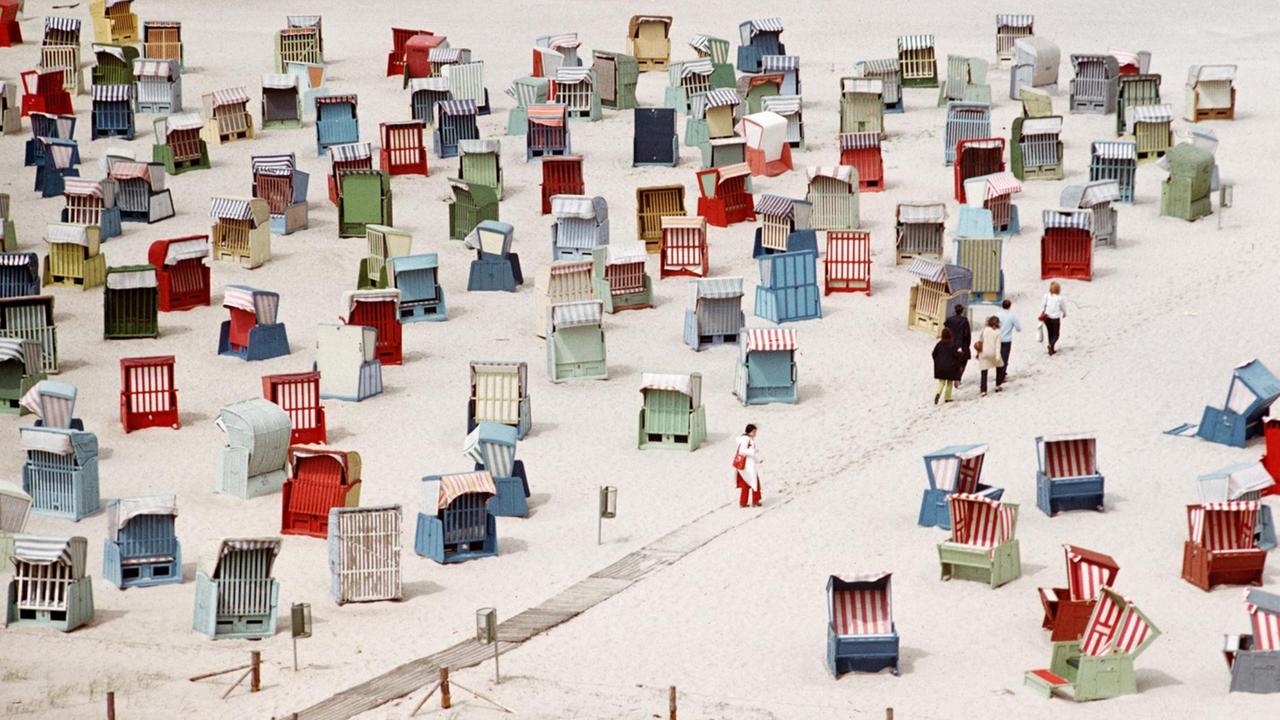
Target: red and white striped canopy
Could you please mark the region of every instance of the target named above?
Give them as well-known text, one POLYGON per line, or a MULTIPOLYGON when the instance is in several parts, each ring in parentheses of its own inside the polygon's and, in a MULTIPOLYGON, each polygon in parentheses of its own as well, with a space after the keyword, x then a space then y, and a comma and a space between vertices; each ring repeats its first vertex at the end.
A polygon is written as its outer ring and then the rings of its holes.
POLYGON ((496 495, 497 491, 491 473, 487 471, 441 475, 439 481, 438 509, 445 509, 457 498, 464 494, 477 493, 496 495))
POLYGON ((217 108, 228 105, 241 104, 248 103, 249 99, 247 93, 243 87, 235 87, 214 91, 212 94, 212 107, 217 108))
POLYGON ((893 632, 891 573, 878 573, 867 575, 842 576, 832 575, 828 580, 829 621, 836 636, 888 635, 893 632))
POLYGON ((532 123, 548 127, 563 127, 565 122, 567 106, 562 104, 535 104, 527 107, 527 118, 532 123))
POLYGON ((1260 505, 1258 501, 1235 501, 1227 502, 1193 504, 1187 506, 1187 515, 1189 540, 1202 546, 1209 551, 1249 550, 1256 548, 1255 527, 1260 505))
POLYGON ((1114 559, 1107 555, 1071 545, 1064 545, 1066 559, 1068 591, 1071 599, 1077 601, 1096 600, 1102 587, 1112 585, 1120 569, 1114 559))
POLYGON ((743 336, 744 347, 747 352, 760 352, 793 351, 797 349, 796 336, 796 330, 792 329, 768 328, 751 328, 744 331, 743 336))
POLYGON ((948 496, 953 525, 951 541, 958 544, 987 548, 994 548, 1013 538, 1016 528, 1016 506, 1009 506, 979 495, 958 493, 948 496))
POLYGON ((1082 654, 1090 656, 1125 655, 1140 651, 1142 646, 1158 632, 1137 609, 1131 602, 1108 587, 1100 589, 1100 595, 1080 642, 1082 654))
POLYGON ((1074 434, 1070 435, 1045 436, 1037 439, 1039 454, 1040 468, 1049 478, 1066 478, 1093 475, 1097 473, 1096 448, 1096 437, 1091 434, 1074 434))
POLYGON ((1254 645, 1257 650, 1263 652, 1271 652, 1280 651, 1280 596, 1254 588, 1246 590, 1246 608, 1249 614, 1253 628, 1254 645))

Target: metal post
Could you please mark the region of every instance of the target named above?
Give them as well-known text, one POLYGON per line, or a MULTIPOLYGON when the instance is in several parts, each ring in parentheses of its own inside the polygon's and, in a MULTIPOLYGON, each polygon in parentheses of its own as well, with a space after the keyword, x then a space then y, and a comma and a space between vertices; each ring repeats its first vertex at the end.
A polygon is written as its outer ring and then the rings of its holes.
POLYGON ((495 684, 500 684, 501 681, 499 667, 499 644, 495 637, 493 644, 494 648, 495 672, 495 684))
POLYGON ((599 513, 597 515, 597 545, 602 545, 602 534, 603 514, 599 513))
POLYGON ((295 634, 292 639, 293 663, 293 672, 298 672, 297 636, 295 634))

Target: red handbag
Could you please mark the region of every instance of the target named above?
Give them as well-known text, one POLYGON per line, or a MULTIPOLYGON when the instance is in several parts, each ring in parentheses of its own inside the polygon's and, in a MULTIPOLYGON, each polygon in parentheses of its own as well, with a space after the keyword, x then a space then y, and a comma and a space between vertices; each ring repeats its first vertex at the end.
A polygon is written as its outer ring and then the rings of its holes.
POLYGON ((734 469, 741 470, 745 469, 746 461, 746 456, 736 452, 732 462, 734 469))

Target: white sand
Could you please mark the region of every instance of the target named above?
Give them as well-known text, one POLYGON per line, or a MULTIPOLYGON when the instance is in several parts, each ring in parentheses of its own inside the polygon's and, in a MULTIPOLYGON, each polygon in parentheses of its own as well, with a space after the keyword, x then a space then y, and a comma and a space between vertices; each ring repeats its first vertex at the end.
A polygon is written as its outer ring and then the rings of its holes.
MULTIPOLYGON (((1072 115, 1065 120, 1067 179, 1030 184, 1019 198, 1024 232, 1006 245, 1006 283, 1026 330, 1015 342, 1009 391, 977 402, 974 368, 952 407, 933 408, 929 338, 904 327, 910 275, 892 262, 893 208, 901 200, 946 200, 955 219, 951 169, 942 167, 942 116, 934 90, 907 90, 907 114, 886 116, 886 192, 862 196, 862 219, 875 244, 874 294, 824 297, 824 320, 799 324, 800 405, 742 408, 730 393, 735 348, 694 353, 681 343, 685 282, 655 282, 655 309, 608 317, 609 382, 554 386, 546 379, 543 344, 531 333, 531 284, 514 295, 465 293, 468 253, 447 238, 446 183, 458 162, 431 158, 431 177, 395 178, 395 224, 415 234, 415 251, 440 252, 450 320, 405 327, 405 365, 385 369, 386 393, 362 404, 327 402, 331 443, 364 456, 364 504, 401 503, 405 512, 405 602, 336 607, 329 598, 325 542, 287 536, 279 562, 281 629, 270 641, 212 641, 191 631, 194 562, 206 540, 278 532, 279 496, 243 501, 213 493, 215 455, 223 437, 211 422, 221 405, 259 395, 261 374, 310 369, 317 321, 333 321, 365 248, 362 239, 336 239, 336 209, 325 200, 327 160, 315 157, 314 129, 260 132, 257 140, 210 148, 214 168, 169 179, 179 216, 151 227, 133 224, 104 247, 111 265, 141 262, 152 240, 207 231, 210 193, 249 194, 249 155, 293 150, 312 177, 310 231, 272 239, 274 260, 254 272, 223 263, 214 266, 215 306, 162 316, 160 339, 101 343, 101 291, 56 290, 63 379, 80 387, 79 416, 99 435, 103 498, 176 491, 186 560, 184 584, 122 592, 100 579, 103 515, 75 523, 34 516, 29 532, 88 536, 97 612, 92 624, 68 635, 26 627, 0 631, 0 715, 44 718, 101 717, 102 692, 115 689, 122 718, 262 717, 296 711, 346 687, 470 636, 474 608, 492 604, 507 618, 731 498, 731 439, 746 421, 759 423, 767 511, 668 569, 503 659, 507 680, 491 692, 526 718, 647 718, 664 711, 667 684, 680 686, 682 717, 766 718, 877 717, 890 704, 904 717, 934 720, 970 712, 1018 717, 1259 716, 1274 700, 1229 694, 1220 634, 1248 628, 1239 588, 1202 592, 1178 577, 1195 475, 1260 453, 1159 434, 1223 399, 1231 366, 1256 355, 1278 370, 1275 220, 1276 86, 1270 69, 1280 15, 1272 3, 1243 3, 1221 14, 1195 2, 1167 6, 1029 2, 1010 9, 1037 13, 1037 30, 1064 51, 1057 111, 1065 112, 1070 53, 1147 48, 1179 118, 1186 67, 1193 63, 1240 63, 1237 122, 1209 124, 1222 139, 1218 162, 1238 193, 1221 232, 1214 217, 1193 224, 1157 217, 1161 171, 1145 165, 1139 173, 1137 206, 1120 208, 1120 247, 1096 253, 1094 282, 1064 282, 1069 308, 1061 355, 1050 360, 1032 339, 1039 298, 1039 215, 1067 184, 1085 181, 1089 141, 1113 137, 1114 116, 1072 115), (533 518, 499 520, 501 557, 446 568, 411 553, 413 518, 423 504, 420 476, 462 469, 467 361, 522 358, 531 365, 534 431, 519 447, 533 486, 533 518), (1063 583, 1061 542, 1112 553, 1123 566, 1117 582, 1165 633, 1137 663, 1141 694, 1086 706, 1040 699, 1021 689, 1023 670, 1048 666, 1050 647, 1034 588, 1063 583), (924 452, 955 442, 990 442, 986 478, 1021 505, 1022 578, 996 591, 975 583, 939 581, 935 545, 945 534, 916 526, 924 452), (892 570, 904 675, 850 675, 833 682, 825 669, 825 582, 829 572, 892 570), (1095 431, 1108 487, 1107 512, 1046 517, 1034 508, 1035 435, 1064 431, 1095 431), (638 375, 645 370, 702 371, 710 439, 696 454, 635 450, 638 375), (293 353, 253 366, 215 355, 221 286, 235 281, 280 292, 293 353), (176 353, 183 428, 123 434, 117 418, 119 357, 176 353), (264 692, 218 700, 230 678, 191 685, 186 677, 241 663, 251 648, 265 654, 264 692), (291 673, 287 607, 298 600, 313 603, 316 636, 300 644, 305 673, 291 673), (596 485, 619 485, 621 509, 601 548, 593 545, 596 485)), ((690 57, 685 41, 696 31, 736 40, 736 23, 755 15, 783 14, 788 51, 801 56, 809 146, 786 177, 755 180, 755 190, 803 195, 803 165, 836 162, 837 80, 857 59, 891 56, 898 33, 935 32, 940 52, 993 56, 993 9, 980 3, 903 2, 901 12, 856 18, 849 3, 529 3, 521 14, 498 2, 432 3, 413 13, 384 3, 167 3, 139 1, 140 17, 183 20, 186 44, 185 106, 197 109, 201 92, 244 84, 257 105, 259 74, 271 70, 272 36, 290 12, 323 14, 331 89, 359 92, 362 137, 376 141, 378 121, 408 118, 408 94, 383 73, 392 25, 429 27, 484 60, 494 114, 481 120, 484 136, 502 135, 510 80, 527 73, 533 36, 576 29, 587 47, 621 51, 629 13, 675 11, 674 58, 690 57)), ((634 186, 682 181, 693 209, 697 152, 684 147, 678 168, 630 168, 631 119, 606 110, 604 122, 572 124, 574 150, 586 155, 586 191, 609 199, 613 238, 634 237, 634 186)), ((523 137, 504 137, 505 220, 514 224, 526 277, 548 260, 548 219, 538 216, 539 165, 524 163, 523 137)), ((19 165, 25 132, 0 138, 0 186, 12 195, 22 249, 43 252, 42 231, 63 205, 31 194, 33 170, 19 165)), ((749 256, 751 225, 712 230, 712 274, 746 276, 748 315, 757 271, 749 256)), ((11 78, 34 64, 47 0, 27 0, 26 45, 0 51, 0 76, 11 78)), ((0 477, 17 481, 22 460, 15 429, 31 420, 0 416, 0 477)), ((1007 97, 1007 72, 993 69, 994 129, 1004 137, 1018 109, 1007 97)), ((113 142, 89 142, 87 95, 76 98, 84 176, 113 142)), ((642 103, 661 103, 666 74, 650 73, 639 81, 642 103)), ((489 664, 458 674, 469 687, 489 691, 489 664)), ((135 153, 150 156, 152 116, 140 116, 135 153)), ((404 718, 415 701, 386 705, 365 718, 404 718)), ((457 692, 459 718, 493 715, 457 692)))

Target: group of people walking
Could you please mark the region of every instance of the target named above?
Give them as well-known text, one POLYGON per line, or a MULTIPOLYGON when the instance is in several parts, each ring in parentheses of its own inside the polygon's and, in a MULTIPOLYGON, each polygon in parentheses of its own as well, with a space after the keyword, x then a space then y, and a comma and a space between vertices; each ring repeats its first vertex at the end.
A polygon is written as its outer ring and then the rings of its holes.
MULTIPOLYGON (((969 361, 976 355, 980 371, 979 390, 981 396, 987 396, 990 370, 995 370, 994 392, 1001 392, 1008 379, 1008 371, 1014 332, 1022 332, 1021 323, 1011 309, 1012 301, 1005 299, 998 310, 988 318, 975 337, 971 329, 965 306, 961 304, 955 306, 953 315, 945 320, 939 339, 932 352, 934 379, 938 380, 933 403, 951 402, 954 389, 959 387, 969 361)), ((1054 356, 1060 335, 1061 321, 1067 314, 1059 283, 1053 281, 1043 299, 1038 321, 1044 326, 1042 334, 1047 335, 1048 355, 1054 356)))

